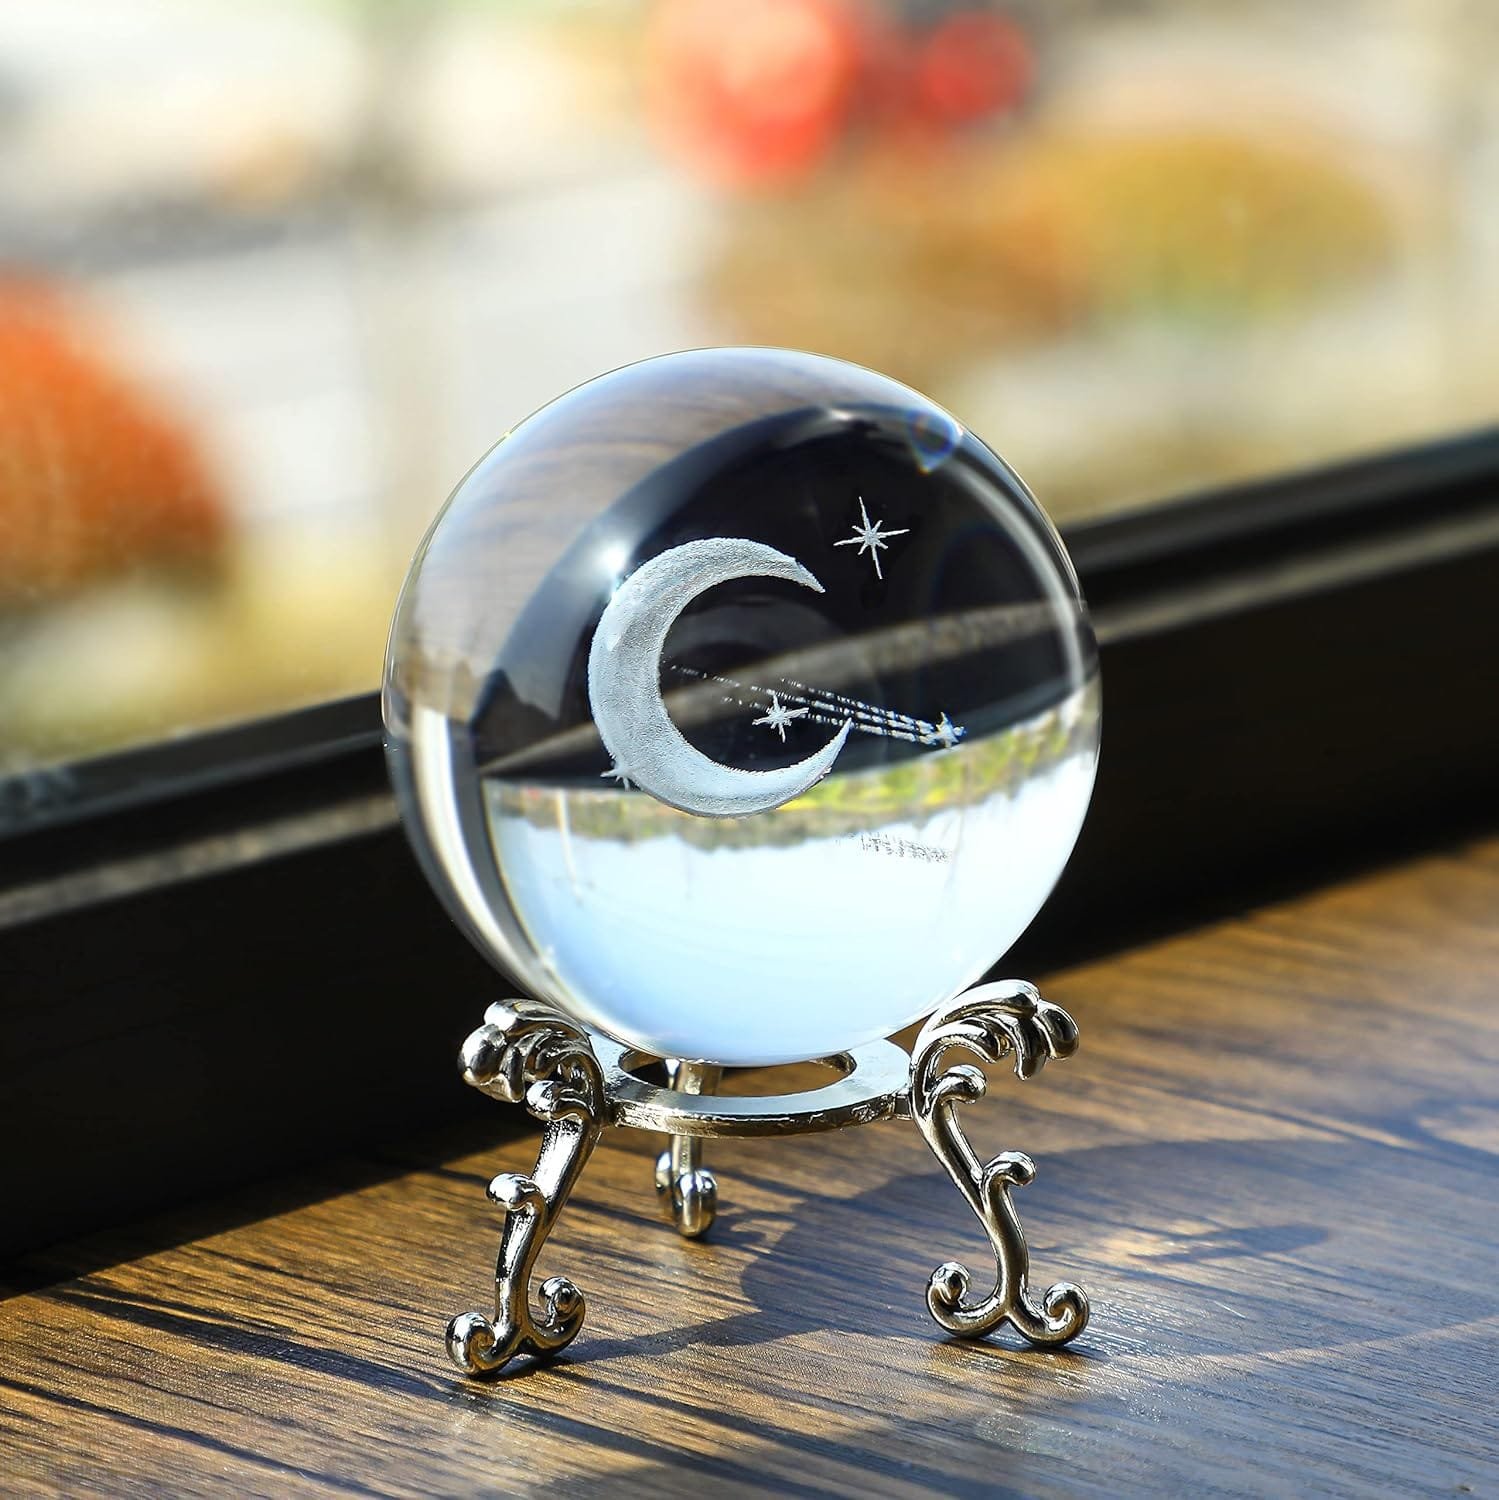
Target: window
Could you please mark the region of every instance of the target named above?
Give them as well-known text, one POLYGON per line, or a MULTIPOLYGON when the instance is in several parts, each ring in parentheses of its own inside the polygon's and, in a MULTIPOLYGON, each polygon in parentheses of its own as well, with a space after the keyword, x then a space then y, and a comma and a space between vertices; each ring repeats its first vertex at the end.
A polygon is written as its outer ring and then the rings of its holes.
MULTIPOLYGON (((769 342, 840 354, 903 378, 945 403, 1016 465, 1064 525, 1202 489, 1477 428, 1499 411, 1499 24, 1487 9, 1368 0, 1312 7, 1275 0, 1205 6, 795 0, 452 4, 404 0, 53 0, 10 15, 0 94, 0 179, 8 205, 0 299, 0 770, 18 774, 370 690, 377 678, 385 621, 411 549, 450 485, 510 424, 568 386, 638 356, 706 342, 769 342)), ((0 819, 68 802, 68 777, 30 775, 0 819)))
POLYGON ((937 398, 1014 463, 1063 525, 1101 633, 1106 712, 1099 792, 1070 872, 1018 960, 1027 965, 1408 840, 1468 826, 1495 791, 1499 552, 1499 13, 1406 0, 1113 5, 1100 0, 650 0, 513 0, 53 0, 9 9, 0 80, 0 1130, 32 1147, 7 1159, 12 1247, 76 1228, 466 1106, 449 1054, 499 980, 448 926, 416 875, 386 794, 375 687, 393 597, 420 534, 452 482, 513 422, 573 383, 651 352, 705 343, 774 341, 871 363, 937 398), (84 1040, 104 1088, 60 1087, 84 1040), (87 1196, 72 1191, 78 1158, 94 1163, 87 1196))

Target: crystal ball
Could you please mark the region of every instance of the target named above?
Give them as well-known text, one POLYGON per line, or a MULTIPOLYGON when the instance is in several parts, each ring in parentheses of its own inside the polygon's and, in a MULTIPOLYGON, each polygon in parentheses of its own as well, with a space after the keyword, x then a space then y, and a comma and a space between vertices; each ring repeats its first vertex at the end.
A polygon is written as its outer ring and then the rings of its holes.
POLYGON ((1063 869, 1089 804, 1101 732, 1097 650, 1075 575, 1054 526, 1010 468, 944 410, 895 380, 831 358, 766 348, 678 352, 629 366, 573 389, 508 432, 459 484, 422 543, 396 609, 383 684, 388 758, 404 821, 427 875, 460 927, 505 974, 582 1022, 648 1054, 731 1065, 765 1065, 833 1056, 919 1019, 983 975, 1031 921, 1063 869))

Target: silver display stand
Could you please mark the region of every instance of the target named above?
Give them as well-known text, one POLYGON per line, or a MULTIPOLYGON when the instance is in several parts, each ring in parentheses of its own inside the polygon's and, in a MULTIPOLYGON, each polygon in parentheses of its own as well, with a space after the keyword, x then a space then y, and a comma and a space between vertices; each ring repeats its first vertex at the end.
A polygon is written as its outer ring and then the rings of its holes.
POLYGON ((957 1121, 957 1107, 982 1097, 987 1082, 981 1068, 948 1056, 963 1051, 993 1066, 1009 1055, 1020 1080, 1076 1050, 1078 1032, 1071 1017, 1023 981, 1002 981, 974 987, 931 1015, 909 1055, 890 1041, 873 1042, 823 1061, 842 1075, 816 1090, 772 1096, 728 1097, 714 1094, 723 1070, 701 1063, 665 1061, 666 1088, 647 1081, 641 1072, 660 1062, 577 1024, 548 1004, 525 1000, 492 1005, 461 1051, 464 1080, 493 1098, 523 1105, 544 1127, 534 1173, 496 1175, 486 1192, 505 1214, 496 1268, 495 1315, 467 1312, 449 1322, 446 1344, 454 1361, 468 1375, 493 1375, 518 1356, 546 1357, 568 1345, 583 1325, 587 1303, 581 1290, 565 1276, 549 1277, 533 1303, 530 1286, 534 1263, 603 1129, 608 1125, 664 1132, 672 1139, 656 1163, 656 1188, 681 1234, 694 1238, 709 1229, 716 1211, 717 1187, 701 1156, 706 1138, 779 1136, 825 1131, 898 1118, 911 1118, 985 1228, 997 1260, 993 1291, 970 1301, 972 1275, 957 1261, 938 1266, 927 1283, 927 1306, 940 1326, 959 1337, 980 1338, 1007 1322, 1032 1345, 1059 1346, 1074 1338, 1089 1321, 1089 1301, 1079 1286, 1059 1281, 1037 1301, 1028 1288, 1028 1251, 1010 1190, 1030 1184, 1036 1169, 1028 1156, 1011 1150, 981 1163, 957 1121))

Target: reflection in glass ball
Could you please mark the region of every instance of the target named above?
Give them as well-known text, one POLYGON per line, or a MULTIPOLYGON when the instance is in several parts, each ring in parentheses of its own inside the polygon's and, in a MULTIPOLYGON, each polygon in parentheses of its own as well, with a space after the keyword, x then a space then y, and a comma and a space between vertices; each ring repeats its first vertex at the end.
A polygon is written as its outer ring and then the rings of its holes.
POLYGON ((1058 879, 1091 795, 1099 740, 1098 656, 1074 575, 1053 526, 1010 469, 948 415, 905 386, 845 362, 781 350, 728 348, 664 356, 616 371, 569 392, 506 435, 458 486, 419 551, 396 612, 384 696, 390 763, 407 827, 432 884, 481 950, 534 994, 648 1053, 728 1064, 771 1064, 829 1055, 900 1029, 978 979, 1026 927, 1058 879))

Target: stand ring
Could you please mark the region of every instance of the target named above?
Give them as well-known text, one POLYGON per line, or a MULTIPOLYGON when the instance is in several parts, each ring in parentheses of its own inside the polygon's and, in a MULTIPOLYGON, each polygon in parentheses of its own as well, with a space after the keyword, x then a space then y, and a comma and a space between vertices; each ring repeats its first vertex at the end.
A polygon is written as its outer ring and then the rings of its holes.
POLYGON ((896 1118, 909 1118, 910 1058, 901 1048, 886 1040, 875 1041, 822 1060, 824 1065, 840 1069, 843 1075, 820 1087, 790 1094, 747 1096, 687 1093, 646 1082, 632 1070, 655 1060, 595 1031, 590 1037, 604 1074, 606 1107, 612 1124, 691 1137, 751 1137, 820 1132, 896 1118))

